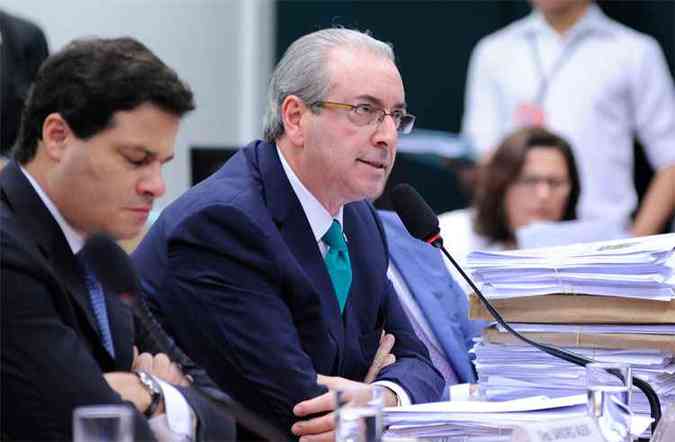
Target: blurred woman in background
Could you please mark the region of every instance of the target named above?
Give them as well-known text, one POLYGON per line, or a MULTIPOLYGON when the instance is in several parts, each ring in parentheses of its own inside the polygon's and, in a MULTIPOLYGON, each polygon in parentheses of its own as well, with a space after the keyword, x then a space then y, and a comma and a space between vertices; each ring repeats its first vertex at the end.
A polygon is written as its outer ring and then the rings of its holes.
POLYGON ((481 166, 472 207, 445 213, 439 216, 441 232, 450 250, 462 262, 472 250, 501 250, 518 248, 515 231, 535 221, 556 221, 576 219, 576 207, 580 191, 579 177, 570 145, 562 138, 545 129, 532 127, 518 130, 503 140, 489 160, 481 166))

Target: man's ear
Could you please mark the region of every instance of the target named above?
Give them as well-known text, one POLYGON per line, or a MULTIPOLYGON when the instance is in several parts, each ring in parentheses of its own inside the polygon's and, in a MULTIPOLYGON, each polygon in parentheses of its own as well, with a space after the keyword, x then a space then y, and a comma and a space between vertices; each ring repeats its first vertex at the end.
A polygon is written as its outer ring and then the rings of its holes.
POLYGON ((301 99, 294 95, 289 95, 283 100, 281 107, 281 115, 284 126, 284 135, 290 140, 293 145, 300 146, 304 146, 305 126, 304 116, 310 110, 301 99))
POLYGON ((49 158, 55 161, 60 161, 64 153, 68 139, 72 137, 73 134, 68 124, 62 116, 58 113, 51 113, 44 120, 42 128, 42 143, 49 158))

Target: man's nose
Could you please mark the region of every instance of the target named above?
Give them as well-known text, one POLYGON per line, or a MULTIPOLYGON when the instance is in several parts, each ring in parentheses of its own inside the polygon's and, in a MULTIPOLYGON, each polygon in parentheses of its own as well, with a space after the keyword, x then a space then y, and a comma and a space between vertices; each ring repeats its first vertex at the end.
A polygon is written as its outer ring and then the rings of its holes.
POLYGON ((391 115, 385 113, 380 121, 377 122, 377 126, 374 135, 373 133, 374 140, 374 144, 381 147, 395 148, 398 138, 398 132, 395 121, 391 115))
POLYGON ((155 198, 161 197, 166 192, 166 186, 161 171, 161 164, 157 162, 151 166, 151 170, 149 170, 147 175, 142 178, 139 183, 139 193, 145 195, 149 195, 155 198))

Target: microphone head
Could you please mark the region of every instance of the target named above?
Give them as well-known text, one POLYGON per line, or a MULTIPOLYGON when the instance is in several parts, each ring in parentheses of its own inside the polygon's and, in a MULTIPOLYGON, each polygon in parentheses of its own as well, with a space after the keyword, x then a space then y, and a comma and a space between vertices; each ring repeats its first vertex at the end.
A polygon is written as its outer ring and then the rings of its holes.
POLYGON ((440 230, 437 216, 426 202, 412 186, 406 183, 402 183, 393 188, 391 196, 392 203, 396 212, 411 236, 417 239, 433 244, 440 239, 440 230))
POLYGON ((94 272, 100 283, 118 294, 127 293, 136 293, 137 289, 137 274, 129 257, 125 251, 108 235, 102 233, 98 233, 89 237, 80 253, 94 272))

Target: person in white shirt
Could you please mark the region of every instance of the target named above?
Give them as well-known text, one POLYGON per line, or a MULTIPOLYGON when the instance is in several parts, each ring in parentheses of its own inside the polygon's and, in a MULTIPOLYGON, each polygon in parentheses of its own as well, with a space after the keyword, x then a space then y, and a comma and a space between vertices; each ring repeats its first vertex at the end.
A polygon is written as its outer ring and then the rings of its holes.
POLYGON ((573 146, 583 189, 579 203, 580 219, 611 218, 628 221, 637 204, 637 197, 632 180, 633 164, 633 140, 636 135, 644 146, 648 159, 656 171, 632 226, 633 235, 659 233, 675 207, 675 99, 673 83, 660 47, 654 39, 611 20, 591 0, 531 0, 534 10, 530 15, 482 39, 473 51, 469 66, 463 132, 482 154, 492 151, 501 138, 516 128, 526 126, 545 126, 567 138, 573 146))
MULTIPOLYGON (((580 184, 572 148, 564 139, 543 128, 523 128, 506 137, 480 170, 474 201, 471 208, 447 212, 439 216, 439 223, 446 246, 457 260, 463 262, 470 251, 482 249, 512 249, 518 247, 515 234, 516 230, 536 221, 556 221, 576 219, 576 210, 580 189, 580 184)), ((455 268, 448 266, 453 273, 455 268)))

